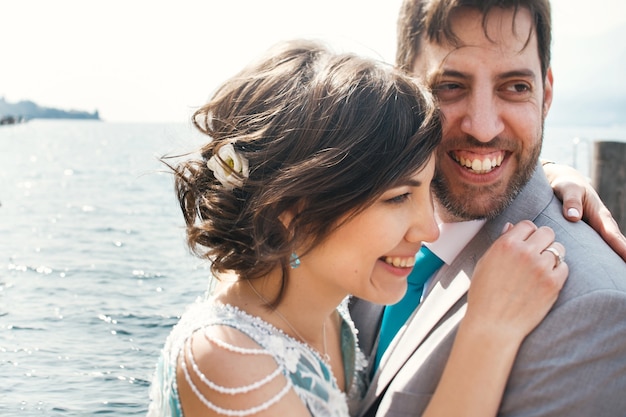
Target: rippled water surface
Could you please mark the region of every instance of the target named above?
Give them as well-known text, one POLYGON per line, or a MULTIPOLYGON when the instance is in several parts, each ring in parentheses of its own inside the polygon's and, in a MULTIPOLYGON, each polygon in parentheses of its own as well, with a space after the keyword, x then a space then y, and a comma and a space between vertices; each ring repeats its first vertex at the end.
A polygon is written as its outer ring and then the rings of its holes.
POLYGON ((185 305, 202 293, 206 286, 207 267, 189 255, 184 246, 182 220, 174 196, 171 177, 157 160, 158 155, 192 149, 198 142, 188 127, 174 125, 116 124, 82 121, 32 121, 24 125, 1 127, 0 134, 0 416, 31 416, 144 415, 147 408, 148 387, 154 364, 164 339, 185 305))
MULTIPOLYGON (((157 160, 160 155, 191 150, 199 144, 199 137, 188 126, 160 124, 121 124, 87 121, 31 121, 20 126, 0 126, 0 416, 89 416, 103 414, 121 416, 144 415, 147 409, 149 381, 161 347, 171 327, 185 306, 206 290, 208 274, 206 265, 191 257, 185 249, 181 215, 174 197, 171 177, 157 160)), ((583 172, 588 173, 588 139, 626 139, 624 130, 548 130, 543 152, 546 158, 577 165, 583 172), (580 135, 583 140, 574 147, 572 139, 580 135)))

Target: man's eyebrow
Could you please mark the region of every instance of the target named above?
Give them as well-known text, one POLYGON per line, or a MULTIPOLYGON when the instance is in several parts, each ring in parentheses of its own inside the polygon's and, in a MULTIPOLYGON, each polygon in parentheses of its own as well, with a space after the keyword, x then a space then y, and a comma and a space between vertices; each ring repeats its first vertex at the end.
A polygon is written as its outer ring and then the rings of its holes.
POLYGON ((449 76, 457 78, 470 78, 470 76, 466 73, 457 70, 447 69, 443 69, 440 71, 435 75, 442 76, 449 76))
POLYGON ((445 77, 449 77, 459 79, 467 79, 471 78, 469 74, 457 70, 447 69, 441 69, 428 75, 427 79, 428 85, 434 86, 439 80, 445 77))
MULTIPOLYGON (((440 79, 444 77, 449 77, 459 79, 464 79, 466 80, 471 78, 471 75, 458 70, 448 69, 443 69, 428 76, 428 85, 433 85, 440 79)), ((497 79, 505 79, 518 77, 523 78, 529 78, 536 79, 536 74, 533 70, 529 69, 518 69, 509 71, 497 75, 497 79)))
POLYGON ((529 69, 521 69, 517 70, 514 70, 499 74, 497 78, 502 79, 513 78, 517 77, 526 78, 531 78, 535 79, 536 78, 536 74, 533 70, 529 69))

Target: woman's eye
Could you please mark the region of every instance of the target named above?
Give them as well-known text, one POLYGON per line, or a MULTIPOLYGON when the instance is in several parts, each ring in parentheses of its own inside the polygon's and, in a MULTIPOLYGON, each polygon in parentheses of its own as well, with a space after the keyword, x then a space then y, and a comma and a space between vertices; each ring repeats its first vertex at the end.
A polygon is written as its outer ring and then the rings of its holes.
POLYGON ((395 204, 401 203, 405 201, 409 198, 410 194, 411 193, 403 193, 405 194, 398 195, 390 198, 386 200, 386 201, 390 203, 395 204))

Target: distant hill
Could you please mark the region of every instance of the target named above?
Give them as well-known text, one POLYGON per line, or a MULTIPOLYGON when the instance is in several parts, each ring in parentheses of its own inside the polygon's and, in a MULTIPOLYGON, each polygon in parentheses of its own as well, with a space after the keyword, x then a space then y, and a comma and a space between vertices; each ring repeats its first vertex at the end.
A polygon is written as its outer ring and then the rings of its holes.
POLYGON ((99 114, 97 110, 92 113, 75 110, 64 110, 46 107, 42 107, 31 101, 20 101, 16 103, 7 102, 4 97, 0 97, 0 120, 4 119, 7 120, 12 119, 16 121, 34 119, 85 119, 100 120, 99 114))

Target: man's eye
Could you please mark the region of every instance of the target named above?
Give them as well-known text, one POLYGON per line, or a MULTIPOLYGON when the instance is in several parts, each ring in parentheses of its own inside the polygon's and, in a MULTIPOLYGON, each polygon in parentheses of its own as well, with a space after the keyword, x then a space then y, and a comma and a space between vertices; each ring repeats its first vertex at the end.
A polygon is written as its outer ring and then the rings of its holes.
POLYGON ((436 92, 441 91, 448 91, 460 88, 460 86, 458 84, 454 83, 443 83, 436 86, 435 86, 433 90, 436 92))
POLYGON ((513 94, 526 94, 532 92, 532 86, 529 84, 525 82, 512 82, 505 85, 504 85, 502 90, 508 93, 513 94))
POLYGON ((433 88, 433 93, 440 101, 444 101, 452 100, 460 96, 464 91, 461 85, 456 83, 440 83, 433 88))
POLYGON ((512 90, 516 92, 522 93, 525 92, 530 91, 530 87, 526 84, 522 83, 516 83, 518 84, 514 84, 509 88, 512 90))
POLYGON ((503 86, 501 90, 501 97, 508 100, 515 101, 526 101, 532 95, 533 91, 532 85, 526 82, 512 82, 503 86))

